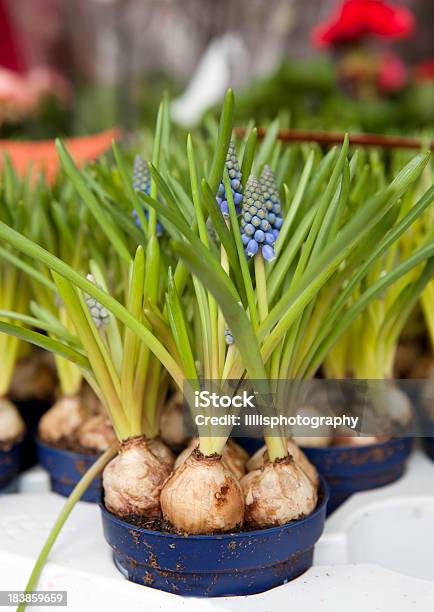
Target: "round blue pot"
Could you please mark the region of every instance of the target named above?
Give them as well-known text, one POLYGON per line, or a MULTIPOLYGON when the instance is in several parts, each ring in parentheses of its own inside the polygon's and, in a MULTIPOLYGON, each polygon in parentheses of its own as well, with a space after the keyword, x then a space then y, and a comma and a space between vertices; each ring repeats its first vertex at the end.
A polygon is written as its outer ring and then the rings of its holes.
POLYGON ((403 474, 406 462, 410 454, 413 442, 413 438, 395 438, 380 443, 357 447, 353 446, 336 446, 321 448, 302 447, 304 452, 327 482, 330 494, 330 498, 327 510, 328 514, 332 512, 354 493, 372 489, 386 485, 400 478, 403 474))
POLYGON ((283 526, 261 530, 209 536, 205 535, 180 536, 136 527, 114 516, 101 504, 104 534, 107 542, 113 550, 114 562, 123 575, 130 581, 168 592, 186 596, 212 597, 256 594, 283 584, 297 577, 312 566, 314 545, 322 533, 325 519, 328 496, 326 485, 322 480, 320 490, 320 502, 314 512, 302 520, 291 522, 283 526))
MULTIPOLYGON (((36 439, 36 446, 39 463, 47 470, 50 476, 52 490, 66 497, 70 494, 75 486, 85 473, 93 464, 97 459, 99 455, 95 454, 85 454, 69 451, 44 444, 40 439, 36 439)), ((94 479, 89 487, 80 500, 97 503, 101 501, 102 488, 101 477, 94 479)))
POLYGON ((19 471, 22 451, 22 442, 18 442, 12 446, 9 450, 0 450, 0 490, 7 487, 12 481, 19 471))

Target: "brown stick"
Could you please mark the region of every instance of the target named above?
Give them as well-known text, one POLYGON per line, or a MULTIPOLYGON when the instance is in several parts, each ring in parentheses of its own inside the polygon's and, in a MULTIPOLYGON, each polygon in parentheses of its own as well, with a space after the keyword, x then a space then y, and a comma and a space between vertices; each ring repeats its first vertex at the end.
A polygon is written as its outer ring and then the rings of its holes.
MULTIPOLYGON (((416 138, 364 133, 366 134, 349 134, 350 142, 353 145, 391 148, 420 149, 424 147, 423 142, 416 138)), ((342 143, 344 138, 344 132, 331 132, 313 131, 297 129, 280 129, 278 133, 278 139, 283 141, 294 142, 315 142, 322 145, 330 145, 342 143)), ((245 135, 245 128, 235 128, 235 134, 241 138, 245 135)), ((267 131, 265 128, 258 128, 258 137, 263 139, 267 131)), ((424 145, 434 151, 434 141, 430 141, 424 145)))

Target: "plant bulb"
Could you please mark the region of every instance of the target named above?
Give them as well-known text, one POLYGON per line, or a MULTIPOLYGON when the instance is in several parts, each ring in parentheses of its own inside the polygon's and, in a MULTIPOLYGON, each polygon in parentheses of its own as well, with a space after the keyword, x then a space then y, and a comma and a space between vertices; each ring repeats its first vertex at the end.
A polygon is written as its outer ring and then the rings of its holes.
POLYGON ((174 393, 165 404, 163 408, 160 420, 160 434, 163 441, 172 448, 179 448, 185 446, 188 437, 185 433, 184 422, 184 412, 182 395, 179 393, 174 393))
POLYGON ((246 508, 245 513, 245 519, 249 526, 256 528, 263 528, 281 525, 308 515, 315 509, 317 502, 317 489, 307 475, 296 463, 292 457, 274 462, 267 462, 260 468, 250 472, 244 476, 240 483, 244 494, 246 508))
POLYGON ((0 400, 0 445, 3 450, 7 450, 23 437, 25 432, 25 425, 17 408, 11 401, 3 397, 0 400))
MULTIPOLYGON (((225 465, 239 481, 242 478, 246 472, 245 466, 246 464, 246 455, 244 450, 237 444, 228 440, 222 451, 222 458, 225 465)), ((175 463, 175 470, 179 468, 193 451, 198 448, 199 444, 198 438, 192 438, 187 448, 186 448, 177 456, 175 463)))
MULTIPOLYGON (((319 481, 318 473, 314 465, 309 460, 305 454, 292 439, 287 439, 287 448, 289 453, 292 457, 297 465, 302 469, 316 487, 318 485, 319 481)), ((266 446, 264 446, 256 452, 250 459, 247 464, 247 469, 249 472, 261 468, 268 460, 268 454, 266 446)))
POLYGON ((242 526, 244 515, 244 502, 241 488, 237 480, 225 464, 220 455, 204 456, 198 449, 194 449, 180 466, 165 483, 161 492, 161 507, 164 518, 179 532, 189 534, 208 534, 216 532, 226 532, 234 530, 242 526))
POLYGON ((107 450, 116 440, 116 436, 110 421, 107 416, 101 415, 93 416, 85 420, 76 433, 78 443, 82 446, 100 452, 107 450))
POLYGON ((136 515, 152 518, 161 516, 160 503, 160 494, 163 484, 171 472, 171 466, 166 461, 162 461, 156 449, 159 445, 153 445, 143 436, 135 436, 121 442, 118 455, 105 467, 103 474, 103 483, 105 506, 111 512, 121 517, 127 517, 136 515))
POLYGON ((39 435, 42 440, 49 444, 57 444, 62 438, 71 437, 84 422, 86 418, 86 413, 84 409, 82 399, 78 396, 63 396, 41 417, 39 424, 39 435))

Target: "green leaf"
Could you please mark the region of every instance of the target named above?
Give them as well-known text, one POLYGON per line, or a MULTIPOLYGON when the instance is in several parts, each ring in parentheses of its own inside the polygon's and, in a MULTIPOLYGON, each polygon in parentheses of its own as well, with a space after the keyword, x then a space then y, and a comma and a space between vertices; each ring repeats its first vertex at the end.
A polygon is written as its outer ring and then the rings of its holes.
POLYGON ((79 274, 72 268, 32 241, 16 232, 0 221, 0 237, 7 242, 25 254, 36 259, 96 299, 111 312, 123 323, 137 334, 162 363, 175 381, 182 389, 182 372, 172 357, 163 346, 147 328, 133 317, 122 304, 79 274))
POLYGON ((237 297, 235 289, 231 285, 230 280, 220 267, 214 268, 196 252, 184 243, 176 242, 173 246, 175 250, 183 260, 192 273, 196 275, 208 291, 213 294, 221 309, 225 319, 232 333, 248 374, 252 380, 267 381, 267 376, 261 356, 257 339, 254 333, 251 323, 247 317, 242 304, 237 297))
POLYGON ((13 336, 56 354, 73 362, 85 369, 89 371, 91 370, 89 362, 83 355, 66 344, 45 335, 23 327, 7 323, 0 320, 0 332, 13 336))
POLYGON ((131 261, 131 257, 128 249, 122 237, 110 219, 108 218, 92 192, 88 187, 81 176, 74 162, 61 141, 56 139, 56 144, 59 156, 65 171, 68 176, 85 203, 89 208, 98 224, 99 224, 118 253, 121 258, 129 264, 131 261))
POLYGON ((228 89, 224 101, 220 120, 218 138, 210 173, 207 181, 213 197, 216 195, 222 176, 230 141, 231 140, 233 120, 234 108, 234 97, 232 89, 228 89))
POLYGON ((181 302, 175 286, 173 276, 169 268, 168 277, 168 288, 166 296, 166 303, 169 322, 170 326, 181 360, 186 378, 191 381, 198 380, 194 357, 190 342, 185 318, 181 302))

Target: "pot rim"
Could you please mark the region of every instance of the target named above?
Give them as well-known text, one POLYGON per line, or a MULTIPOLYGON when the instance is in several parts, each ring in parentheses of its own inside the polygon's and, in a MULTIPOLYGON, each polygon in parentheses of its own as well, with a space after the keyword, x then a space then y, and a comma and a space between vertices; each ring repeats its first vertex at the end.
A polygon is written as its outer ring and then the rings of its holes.
POLYGON ((40 437, 36 435, 35 439, 37 447, 62 454, 68 455, 69 457, 79 459, 86 460, 96 460, 103 453, 82 453, 54 446, 42 441, 40 437))
POLYGON ((250 538, 260 536, 272 535, 284 528, 288 528, 306 524, 314 519, 325 509, 330 497, 329 489, 326 480, 319 474, 319 490, 322 496, 321 502, 317 504, 316 509, 304 518, 291 521, 283 525, 276 526, 263 529, 217 534, 211 535, 201 534, 181 535, 183 534, 170 533, 139 527, 117 517, 114 514, 107 510, 103 501, 98 504, 103 515, 109 520, 116 523, 122 527, 128 526, 128 529, 133 529, 145 535, 156 536, 164 538, 177 538, 200 541, 213 540, 232 540, 235 538, 250 538))
POLYGON ((319 447, 299 446, 303 452, 316 452, 325 454, 327 452, 339 452, 344 451, 348 452, 360 450, 365 451, 372 448, 380 448, 385 446, 391 443, 402 441, 412 440, 415 436, 396 436, 398 437, 391 436, 386 440, 379 442, 362 445, 333 445, 325 447, 319 447))

